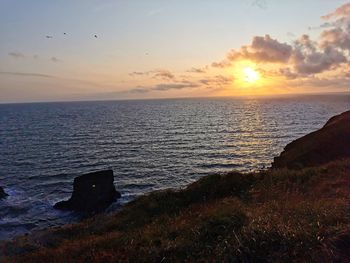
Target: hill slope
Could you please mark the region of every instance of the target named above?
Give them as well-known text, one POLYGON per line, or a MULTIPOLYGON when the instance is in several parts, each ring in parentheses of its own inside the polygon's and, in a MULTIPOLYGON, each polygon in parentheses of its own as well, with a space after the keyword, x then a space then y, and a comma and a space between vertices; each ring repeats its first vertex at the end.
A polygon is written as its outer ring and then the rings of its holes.
POLYGON ((281 260, 287 262, 311 261, 316 262, 329 262, 338 258, 345 258, 350 248, 350 215, 349 211, 350 185, 350 159, 315 168, 304 169, 299 171, 279 170, 246 175, 235 173, 205 177, 182 191, 170 191, 155 192, 142 197, 127 205, 120 214, 99 216, 81 223, 45 231, 7 243, 1 247, 3 262, 114 262, 118 261, 129 262, 213 262, 234 261, 241 262, 268 262, 281 260))

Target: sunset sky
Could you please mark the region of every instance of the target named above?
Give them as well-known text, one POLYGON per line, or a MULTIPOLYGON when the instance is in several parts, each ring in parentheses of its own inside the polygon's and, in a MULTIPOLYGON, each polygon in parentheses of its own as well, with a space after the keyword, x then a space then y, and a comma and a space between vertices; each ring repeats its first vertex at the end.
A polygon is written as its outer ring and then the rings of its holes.
POLYGON ((160 98, 218 96, 265 95, 276 94, 350 91, 350 2, 339 0, 285 0, 281 1, 273 0, 77 0, 48 1, 0 0, 0 102, 61 101, 82 100, 160 98))

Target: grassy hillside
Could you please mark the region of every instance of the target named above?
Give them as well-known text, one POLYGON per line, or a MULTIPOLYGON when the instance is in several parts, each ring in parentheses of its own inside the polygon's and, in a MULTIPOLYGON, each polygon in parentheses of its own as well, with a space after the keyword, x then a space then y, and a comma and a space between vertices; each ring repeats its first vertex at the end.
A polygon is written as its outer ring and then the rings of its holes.
POLYGON ((1 262, 173 262, 325 262, 340 261, 350 257, 350 213, 349 209, 350 187, 350 159, 331 163, 317 168, 309 168, 295 171, 282 169, 249 174, 231 173, 223 175, 214 175, 206 177, 180 191, 169 191, 154 192, 146 196, 141 197, 125 206, 121 212, 113 215, 101 215, 81 223, 45 231, 21 238, 1 246, 1 262))

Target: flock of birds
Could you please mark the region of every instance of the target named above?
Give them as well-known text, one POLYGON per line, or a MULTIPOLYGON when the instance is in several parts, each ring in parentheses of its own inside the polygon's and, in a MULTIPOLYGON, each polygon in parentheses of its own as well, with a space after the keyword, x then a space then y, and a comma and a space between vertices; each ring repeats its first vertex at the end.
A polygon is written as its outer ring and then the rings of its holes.
MULTIPOLYGON (((55 38, 51 35, 46 35, 47 40, 48 39, 50 39, 55 38)), ((99 38, 98 37, 96 34, 92 36, 95 38, 99 38)), ((63 35, 67 35, 68 34, 64 32, 63 35)))

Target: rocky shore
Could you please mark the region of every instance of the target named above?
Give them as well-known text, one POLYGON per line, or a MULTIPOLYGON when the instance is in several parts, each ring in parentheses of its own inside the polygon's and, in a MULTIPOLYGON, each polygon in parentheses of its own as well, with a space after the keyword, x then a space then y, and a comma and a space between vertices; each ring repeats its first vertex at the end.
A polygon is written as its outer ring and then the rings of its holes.
MULTIPOLYGON (((235 172, 207 176, 181 190, 171 190, 153 192, 128 203, 120 212, 108 215, 100 214, 76 224, 44 230, 0 244, 0 262, 346 262, 350 257, 350 122, 350 112, 346 112, 329 120, 324 127, 287 145, 279 157, 275 158, 271 169, 247 174, 235 172)), ((87 183, 83 188, 89 197, 79 197, 79 179, 74 180, 74 191, 71 199, 57 205, 57 208, 79 209, 90 196, 102 196, 104 206, 119 196, 111 186, 111 171, 106 171, 106 182, 103 187, 109 189, 106 193, 96 190, 96 174, 85 177, 87 183)), ((94 206, 85 206, 84 210, 93 211, 99 204, 93 201, 94 206)))

